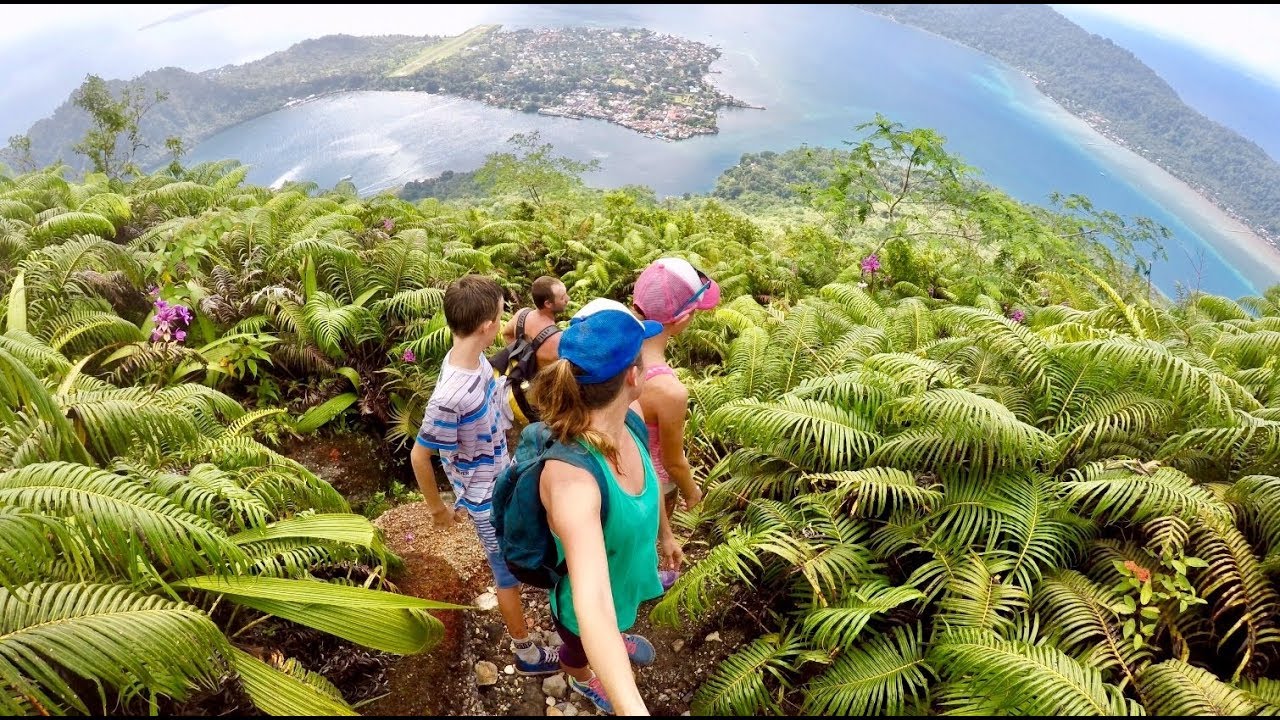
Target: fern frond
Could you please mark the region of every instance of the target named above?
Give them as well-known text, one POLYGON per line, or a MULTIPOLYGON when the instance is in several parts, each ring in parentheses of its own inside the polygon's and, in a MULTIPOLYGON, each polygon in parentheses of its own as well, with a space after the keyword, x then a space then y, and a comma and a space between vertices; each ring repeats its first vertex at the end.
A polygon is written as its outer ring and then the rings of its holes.
POLYGON ((828 670, 808 684, 804 701, 803 712, 808 715, 866 715, 870 716, 905 715, 911 710, 928 706, 929 682, 937 673, 924 656, 925 644, 918 628, 904 626, 866 642, 846 649, 828 670))
POLYGON ((943 493, 932 487, 922 487, 915 476, 905 471, 883 467, 868 467, 860 470, 808 475, 804 478, 812 484, 822 486, 835 485, 829 492, 838 503, 849 508, 850 515, 857 517, 875 517, 883 514, 890 509, 909 509, 925 513, 943 501, 943 493))
POLYGON ((1030 645, 1024 642, 1002 640, 988 632, 971 630, 947 633, 938 638, 927 657, 931 664, 967 687, 971 701, 991 700, 1012 714, 1049 716, 1060 715, 1142 715, 1142 707, 1127 699, 1116 686, 1104 682, 1098 669, 1084 666, 1061 651, 1051 647, 1030 645))
POLYGON ((708 418, 708 428, 714 432, 727 433, 747 444, 768 449, 782 456, 796 458, 801 462, 811 462, 829 468, 843 467, 869 455, 879 440, 868 421, 848 411, 818 401, 784 397, 780 401, 764 403, 752 400, 744 400, 721 407, 708 418))
POLYGON ((70 463, 55 462, 30 465, 0 474, 0 502, 6 505, 69 520, 73 517, 76 526, 93 537, 100 557, 116 563, 123 572, 132 573, 130 561, 138 555, 149 556, 162 567, 171 567, 182 573, 196 572, 243 559, 243 553, 231 543, 216 525, 187 511, 172 501, 146 489, 138 479, 70 463))
MULTIPOLYGON (((31 583, 14 589, 0 588, 0 670, 10 690, 0 694, 0 709, 9 715, 55 712, 70 708, 89 715, 90 708, 65 677, 64 673, 113 688, 127 698, 147 691, 181 699, 199 687, 214 688, 230 646, 207 614, 188 604, 138 592, 122 586, 101 584, 31 583)), ((98 712, 107 713, 110 708, 97 706, 98 712)))
POLYGON ((1138 678, 1150 712, 1158 716, 1243 716, 1256 714, 1259 704, 1243 691, 1225 684, 1208 672, 1174 659, 1147 667, 1138 678))
POLYGON ((772 678, 772 684, 785 688, 789 686, 787 673, 791 668, 791 659, 802 652, 803 642, 798 637, 784 638, 775 633, 758 638, 724 660, 716 671, 698 690, 693 699, 692 708, 697 714, 726 715, 750 715, 762 712, 771 712, 777 714, 781 712, 767 683, 772 678))
POLYGON ((924 599, 924 595, 914 588, 889 586, 882 581, 872 581, 853 588, 848 588, 840 598, 828 606, 813 606, 804 611, 801 622, 804 631, 812 637, 814 643, 828 650, 833 650, 851 646, 870 620, 906 603, 915 603, 924 599))
POLYGON ((1152 518, 1168 515, 1188 517, 1198 514, 1216 518, 1230 517, 1229 507, 1208 490, 1183 473, 1171 467, 1158 465, 1153 469, 1148 465, 1133 461, 1113 461, 1102 463, 1092 463, 1081 468, 1073 468, 1066 473, 1061 488, 1063 500, 1086 515, 1106 523, 1125 522, 1143 522, 1152 518))

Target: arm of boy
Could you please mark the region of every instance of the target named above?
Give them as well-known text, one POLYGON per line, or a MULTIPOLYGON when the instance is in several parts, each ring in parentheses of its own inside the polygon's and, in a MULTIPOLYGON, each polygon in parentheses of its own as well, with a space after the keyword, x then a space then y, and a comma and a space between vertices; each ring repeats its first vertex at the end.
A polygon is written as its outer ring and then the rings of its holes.
POLYGON ((411 453, 411 465, 420 491, 423 495, 434 524, 439 527, 446 527, 454 523, 455 513, 443 503, 439 493, 431 460, 431 454, 456 452, 458 448, 457 426, 459 418, 457 412, 450 408, 443 407, 433 396, 424 415, 423 421, 411 453))
POLYGON ((629 658, 618 627, 608 572, 608 564, 600 515, 601 498, 597 482, 589 472, 557 461, 549 461, 544 469, 542 493, 550 527, 561 540, 572 585, 572 603, 578 620, 583 646, 591 667, 600 678, 617 715, 649 715, 637 687, 629 658))
POLYGON ((411 464, 419 489, 423 496, 434 524, 438 527, 446 527, 454 523, 454 512, 444 504, 439 494, 431 462, 432 452, 423 445, 415 443, 411 453, 411 464))

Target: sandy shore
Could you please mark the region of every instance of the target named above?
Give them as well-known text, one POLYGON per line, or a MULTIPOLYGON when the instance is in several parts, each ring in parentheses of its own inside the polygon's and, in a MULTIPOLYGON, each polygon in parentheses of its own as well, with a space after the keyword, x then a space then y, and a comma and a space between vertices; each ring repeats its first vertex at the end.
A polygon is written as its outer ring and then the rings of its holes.
MULTIPOLYGON (((1114 142, 1045 95, 1038 93, 1042 101, 1036 109, 1044 113, 1086 151, 1104 158, 1122 174, 1120 178, 1138 189, 1151 200, 1167 209, 1178 208, 1173 214, 1209 243, 1221 258, 1259 292, 1280 282, 1280 251, 1184 182, 1149 160, 1114 142)), ((1167 247, 1170 254, 1180 251, 1175 247, 1167 247)))

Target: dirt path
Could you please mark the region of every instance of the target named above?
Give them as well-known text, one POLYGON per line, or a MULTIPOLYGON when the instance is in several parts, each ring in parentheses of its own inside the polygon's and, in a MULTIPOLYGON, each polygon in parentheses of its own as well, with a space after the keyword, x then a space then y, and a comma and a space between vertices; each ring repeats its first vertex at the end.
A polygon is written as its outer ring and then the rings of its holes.
MULTIPOLYGON (((495 715, 596 714, 593 705, 571 692, 549 705, 542 678, 528 678, 504 672, 513 661, 506 633, 498 611, 438 612, 446 626, 446 638, 437 648, 423 655, 398 659, 388 673, 389 695, 360 709, 367 715, 495 715), (497 683, 484 687, 477 686, 475 665, 484 660, 497 667, 497 683)), ((422 503, 398 506, 381 516, 375 523, 383 529, 388 546, 404 560, 405 568, 393 578, 402 592, 421 597, 471 605, 480 595, 492 591, 492 579, 472 525, 465 522, 444 530, 434 528, 422 503)), ((657 661, 651 666, 637 669, 637 682, 653 715, 680 715, 688 710, 694 692, 721 660, 744 642, 742 630, 705 624, 697 628, 653 628, 647 618, 651 603, 642 606, 640 619, 632 631, 646 636, 657 649, 657 661)), ((551 631, 546 591, 525 589, 525 610, 533 631, 540 636, 551 631)))

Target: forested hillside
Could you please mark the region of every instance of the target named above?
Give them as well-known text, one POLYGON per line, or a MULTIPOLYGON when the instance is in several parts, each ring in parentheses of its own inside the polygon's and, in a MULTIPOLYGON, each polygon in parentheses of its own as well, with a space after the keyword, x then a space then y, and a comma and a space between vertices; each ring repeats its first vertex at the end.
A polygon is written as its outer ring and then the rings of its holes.
POLYGON ((1186 105, 1169 85, 1128 50, 1084 30, 1045 5, 868 5, 857 6, 938 34, 987 53, 1030 74, 1042 91, 1102 132, 1179 177, 1265 237, 1280 243, 1280 164, 1270 158, 1260 146, 1186 105))
MULTIPOLYGON (((148 92, 162 92, 168 97, 147 113, 142 129, 145 146, 137 159, 144 166, 153 166, 166 156, 164 139, 176 135, 190 148, 216 131, 281 108, 291 100, 334 91, 366 89, 438 39, 406 36, 361 37, 334 35, 302 42, 254 62, 196 73, 172 67, 147 72, 131 81, 111 80, 106 85, 117 97, 126 86, 145 87, 148 92)), ((91 118, 69 98, 48 118, 36 122, 28 133, 33 161, 43 166, 61 160, 81 169, 83 160, 69 149, 89 130, 91 118)))
POLYGON ((572 310, 597 295, 626 300, 639 270, 660 255, 681 255, 720 281, 724 301, 678 337, 672 362, 690 388, 689 454, 707 497, 676 520, 700 560, 649 611, 654 623, 709 622, 747 635, 683 708, 699 714, 1272 714, 1280 710, 1276 575, 1280 558, 1280 288, 1239 300, 1191 292, 1170 302, 1129 269, 1142 233, 1075 198, 1058 213, 1022 204, 970 178, 933 132, 876 119, 847 150, 785 159, 782 175, 757 184, 758 157, 725 175, 717 192, 779 196, 792 178, 811 183, 797 197, 811 220, 749 214, 714 197, 657 203, 641 189, 592 191, 544 145, 533 157, 497 153, 479 173, 493 195, 465 207, 293 183, 277 191, 244 184, 246 168, 233 161, 172 169, 124 182, 56 167, 0 179, 0 597, 0 707, 10 714, 166 712, 227 688, 243 694, 238 713, 349 714, 349 689, 326 678, 330 665, 278 652, 283 637, 329 638, 402 655, 424 652, 442 637, 432 602, 388 591, 401 570, 376 530, 331 487, 279 450, 288 439, 328 432, 372 436, 406 453, 450 339, 440 308, 446 283, 469 272, 492 275, 521 303, 533 277, 555 273, 569 286, 572 310))

